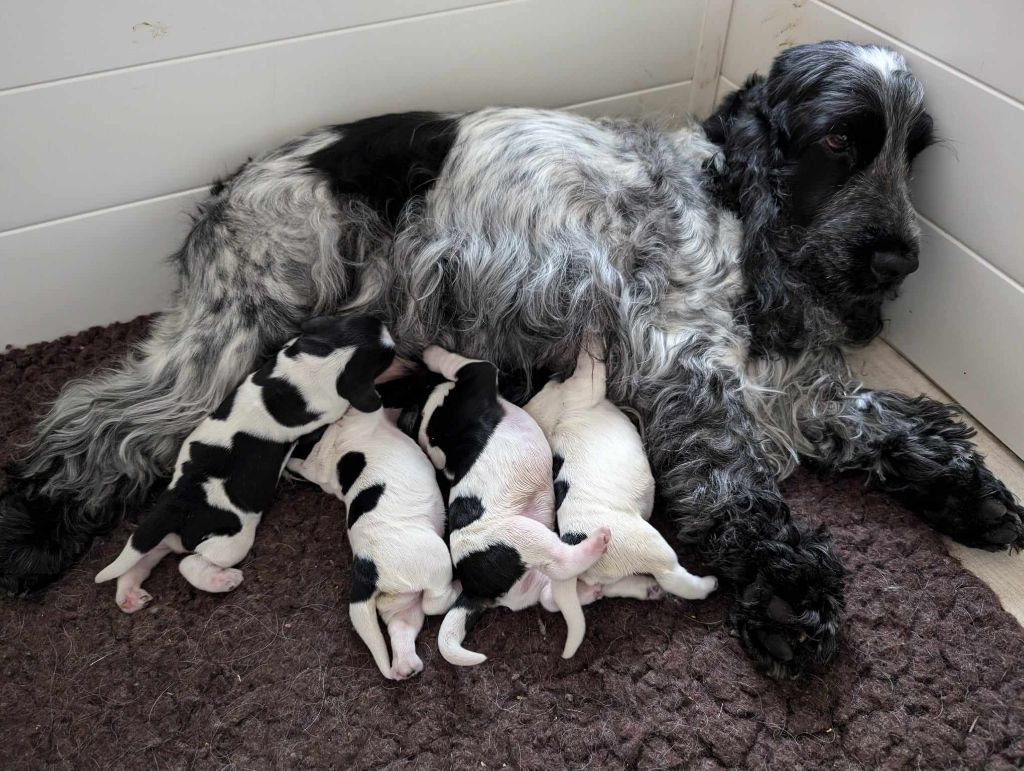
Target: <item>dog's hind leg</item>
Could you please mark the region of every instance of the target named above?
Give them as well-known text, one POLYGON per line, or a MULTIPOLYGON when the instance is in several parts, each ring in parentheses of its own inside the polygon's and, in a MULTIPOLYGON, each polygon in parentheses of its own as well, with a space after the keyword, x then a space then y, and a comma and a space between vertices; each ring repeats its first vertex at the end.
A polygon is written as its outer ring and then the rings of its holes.
POLYGON ((526 567, 535 568, 552 580, 565 580, 574 578, 588 569, 607 551, 612 535, 608 527, 597 528, 593 534, 578 544, 566 544, 555 533, 536 520, 523 516, 514 516, 500 519, 495 525, 494 540, 513 547, 526 567))
POLYGON ((623 577, 616 581, 603 585, 604 597, 630 598, 644 600, 656 600, 664 597, 664 590, 654 577, 645 575, 633 575, 623 577))
POLYGON ((145 554, 127 571, 117 579, 116 602, 121 611, 129 614, 137 612, 146 606, 152 600, 152 596, 142 588, 142 584, 150 575, 153 568, 171 551, 171 546, 162 543, 145 554))
POLYGON ((413 676, 423 670, 423 662, 416 653, 415 642, 424 622, 423 604, 420 591, 394 595, 379 595, 377 602, 377 607, 387 626, 391 642, 392 662, 390 672, 391 679, 400 680, 413 676))
POLYGON ((190 584, 201 590, 213 593, 224 593, 234 590, 243 582, 243 572, 237 569, 220 567, 198 554, 193 554, 183 558, 179 564, 179 572, 190 584))

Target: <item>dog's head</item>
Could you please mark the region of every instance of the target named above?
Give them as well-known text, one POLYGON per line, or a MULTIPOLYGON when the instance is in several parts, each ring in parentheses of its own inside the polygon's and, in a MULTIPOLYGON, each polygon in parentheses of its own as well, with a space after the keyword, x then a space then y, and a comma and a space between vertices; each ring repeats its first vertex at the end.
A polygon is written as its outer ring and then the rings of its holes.
POLYGON ((363 316, 339 316, 312 317, 301 325, 301 334, 284 352, 293 357, 302 354, 325 357, 335 355, 347 355, 343 369, 337 377, 337 390, 340 396, 348 400, 356 410, 371 412, 381 407, 381 399, 374 387, 374 380, 392 364, 395 353, 394 343, 385 325, 379 320, 363 316))
MULTIPOLYGON (((884 48, 832 41, 793 47, 777 57, 767 78, 753 76, 740 91, 728 97, 704 126, 711 139, 724 146, 736 206, 755 226, 770 229, 784 269, 794 271, 823 296, 847 302, 887 296, 918 266, 919 231, 908 188, 913 160, 932 142, 932 120, 923 107, 923 89, 899 54, 884 48)), ((851 329, 852 336, 877 333, 877 319, 860 319, 872 329, 851 329)))

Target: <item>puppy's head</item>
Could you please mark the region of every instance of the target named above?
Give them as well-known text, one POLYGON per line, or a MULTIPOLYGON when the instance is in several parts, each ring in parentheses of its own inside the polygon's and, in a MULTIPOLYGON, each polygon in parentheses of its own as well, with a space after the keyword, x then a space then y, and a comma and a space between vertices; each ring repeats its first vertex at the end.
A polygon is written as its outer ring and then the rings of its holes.
POLYGON ((793 47, 777 57, 767 78, 752 77, 740 91, 730 96, 704 125, 711 139, 724 145, 731 162, 737 163, 737 196, 741 214, 752 214, 781 235, 785 248, 780 251, 790 268, 795 269, 826 295, 843 298, 885 296, 918 266, 919 231, 908 188, 914 158, 932 142, 932 120, 923 107, 924 91, 900 54, 886 48, 831 41, 793 47))
POLYGON ((339 355, 347 357, 337 379, 337 390, 340 396, 348 400, 354 408, 364 412, 371 412, 381 408, 381 400, 374 386, 374 380, 389 367, 395 356, 394 343, 384 323, 371 317, 338 315, 312 318, 301 324, 301 335, 286 349, 286 355, 294 357, 303 354, 324 357, 339 355))

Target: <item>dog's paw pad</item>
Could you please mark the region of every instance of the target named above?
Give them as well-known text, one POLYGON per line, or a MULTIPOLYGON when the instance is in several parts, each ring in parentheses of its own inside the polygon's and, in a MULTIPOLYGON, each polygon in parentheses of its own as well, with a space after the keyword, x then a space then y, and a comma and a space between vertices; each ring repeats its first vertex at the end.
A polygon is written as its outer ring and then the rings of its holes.
POLYGON ((123 612, 129 614, 137 612, 147 606, 153 598, 146 590, 138 589, 134 589, 124 595, 117 598, 117 605, 123 612))
POLYGON ((243 580, 243 574, 241 570, 233 569, 224 569, 212 577, 210 581, 211 591, 216 592, 230 592, 239 586, 243 580))
POLYGON ((646 600, 658 600, 663 599, 666 595, 665 591, 658 583, 653 583, 647 588, 646 595, 646 600))
POLYGON ((424 667, 422 660, 417 656, 413 656, 407 659, 396 660, 391 669, 391 678, 395 680, 403 680, 411 677, 423 671, 424 667))

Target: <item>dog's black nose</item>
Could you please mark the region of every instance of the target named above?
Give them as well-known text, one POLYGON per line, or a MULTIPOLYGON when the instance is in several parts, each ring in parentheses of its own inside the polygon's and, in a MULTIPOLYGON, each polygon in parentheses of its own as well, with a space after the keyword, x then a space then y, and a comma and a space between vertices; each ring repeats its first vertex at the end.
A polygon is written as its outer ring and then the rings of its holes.
POLYGON ((874 252, 871 262, 871 268, 873 273, 878 280, 884 282, 890 282, 904 277, 918 269, 919 262, 916 250, 911 251, 893 250, 880 250, 874 252))

